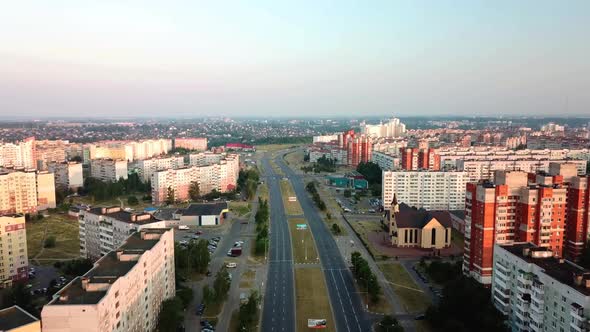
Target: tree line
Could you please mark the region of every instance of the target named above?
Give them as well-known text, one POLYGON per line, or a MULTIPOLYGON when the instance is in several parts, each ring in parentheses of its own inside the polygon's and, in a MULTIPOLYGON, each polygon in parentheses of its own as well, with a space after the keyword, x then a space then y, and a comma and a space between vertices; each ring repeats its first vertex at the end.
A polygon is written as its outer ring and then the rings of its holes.
POLYGON ((104 182, 98 179, 90 177, 86 178, 84 182, 84 186, 80 193, 82 195, 86 194, 92 197, 96 201, 101 201, 113 199, 127 194, 128 195, 134 193, 140 193, 148 195, 151 191, 151 183, 149 182, 143 183, 139 178, 138 174, 132 173, 125 179, 121 178, 115 182, 108 181, 104 182))
POLYGON ((379 294, 381 289, 376 276, 372 271, 369 266, 368 262, 363 258, 359 252, 356 251, 351 254, 351 260, 353 268, 353 274, 357 281, 358 286, 362 289, 368 293, 370 301, 374 303, 379 302, 379 294))
POLYGON ((260 181, 260 176, 258 170, 255 168, 250 168, 247 170, 239 170, 239 176, 237 182, 237 187, 238 191, 244 194, 247 199, 250 199, 255 196, 259 181, 260 181))
POLYGON ((259 204, 258 209, 255 215, 255 219, 257 235, 255 243, 255 255, 261 255, 265 254, 269 244, 269 236, 268 225, 270 214, 268 201, 259 197, 258 200, 259 204))
POLYGON ((327 208, 325 203, 321 198, 318 192, 314 181, 310 182, 306 185, 306 190, 312 195, 312 199, 316 205, 321 211, 325 211, 327 208))

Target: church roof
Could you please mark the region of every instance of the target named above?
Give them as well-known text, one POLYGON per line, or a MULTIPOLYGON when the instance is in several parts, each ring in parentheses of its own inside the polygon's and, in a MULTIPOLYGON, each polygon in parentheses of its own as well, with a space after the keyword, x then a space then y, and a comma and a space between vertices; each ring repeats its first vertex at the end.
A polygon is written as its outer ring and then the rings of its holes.
POLYGON ((422 228, 428 224, 432 219, 436 219, 445 228, 451 227, 452 224, 451 219, 447 211, 427 211, 423 209, 416 209, 411 207, 404 203, 399 205, 399 212, 395 213, 395 219, 398 228, 422 228))

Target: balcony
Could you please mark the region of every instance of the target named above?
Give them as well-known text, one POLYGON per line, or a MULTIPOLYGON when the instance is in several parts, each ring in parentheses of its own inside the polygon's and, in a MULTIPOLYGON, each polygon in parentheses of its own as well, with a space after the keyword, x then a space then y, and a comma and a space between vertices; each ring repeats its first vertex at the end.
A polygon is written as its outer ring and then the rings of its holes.
POLYGON ((584 312, 584 308, 578 304, 576 303, 572 303, 571 306, 570 314, 574 320, 576 320, 580 322, 584 322, 585 321, 584 312))

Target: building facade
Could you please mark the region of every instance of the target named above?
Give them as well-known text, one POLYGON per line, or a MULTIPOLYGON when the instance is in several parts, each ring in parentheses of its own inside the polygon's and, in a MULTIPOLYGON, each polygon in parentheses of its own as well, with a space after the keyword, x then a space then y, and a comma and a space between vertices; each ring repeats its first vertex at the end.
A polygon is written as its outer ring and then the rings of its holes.
POLYGON ((25 280, 28 278, 28 262, 27 243, 25 222, 25 218, 23 214, 13 214, 0 216, 0 288, 10 287, 14 281, 25 280))
POLYGON ((128 175, 127 163, 125 160, 105 159, 95 159, 90 161, 90 176, 105 182, 117 182, 120 178, 127 179, 128 175))
POLYGON ((550 251, 557 257, 563 257, 567 241, 565 229, 568 208, 567 185, 563 180, 564 176, 560 174, 549 175, 542 173, 536 175, 515 171, 497 171, 494 182, 486 181, 467 184, 465 208, 465 240, 463 273, 471 276, 481 283, 486 284, 491 283, 492 271, 493 249, 495 244, 502 245, 525 241, 533 243, 550 251))
POLYGON ((387 137, 400 137, 405 136, 406 132, 406 126, 397 118, 391 118, 388 122, 375 125, 369 125, 361 122, 360 128, 361 134, 362 134, 376 138, 387 137))
POLYGON ((14 169, 0 169, 0 214, 23 213, 34 213, 38 211, 56 207, 55 188, 53 174, 45 172, 38 172, 34 170, 14 169))
POLYGON ((206 151, 207 149, 207 138, 175 138, 173 144, 174 142, 174 148, 181 148, 189 150, 206 151))
POLYGON ((465 172, 417 171, 383 171, 382 176, 382 198, 383 202, 391 202, 395 193, 399 202, 418 208, 422 208, 428 210, 462 210, 465 206, 465 187, 467 180, 467 175, 465 172))
POLYGON ((118 332, 155 331, 162 302, 175 296, 174 243, 174 229, 144 229, 129 236, 117 250, 108 253, 95 263, 93 268, 81 277, 77 277, 56 293, 51 301, 43 307, 41 314, 44 332, 118 332))
POLYGON ((139 175, 143 182, 148 182, 156 171, 171 169, 175 169, 179 168, 184 167, 184 156, 171 156, 173 157, 159 158, 155 158, 140 160, 135 163, 135 165, 139 171, 139 175))
POLYGON ((491 289, 492 293, 492 300, 495 307, 506 316, 507 322, 513 331, 550 332, 580 332, 587 331, 590 314, 590 271, 582 268, 569 261, 554 257, 553 252, 545 248, 536 246, 530 243, 515 243, 510 245, 495 245, 493 261, 494 265, 491 289))
POLYGON ((35 137, 30 137, 22 141, 15 143, 0 143, 0 166, 7 167, 22 167, 28 169, 32 169, 36 168, 36 163, 34 158, 35 152, 35 137))
POLYGON ((133 233, 144 228, 155 228, 164 227, 165 223, 155 218, 151 214, 145 213, 134 213, 121 209, 121 207, 98 207, 85 210, 81 210, 78 217, 79 225, 80 251, 81 257, 88 258, 92 260, 96 260, 118 247, 133 233))
POLYGON ((405 170, 432 170, 437 171, 441 169, 440 156, 436 153, 435 149, 427 148, 400 148, 401 163, 401 168, 405 170))
POLYGON ((471 182, 476 182, 480 180, 491 180, 496 171, 520 171, 529 173, 544 172, 549 172, 549 167, 551 163, 571 164, 575 165, 579 175, 585 174, 587 162, 584 160, 536 160, 528 159, 526 160, 495 160, 491 161, 483 160, 461 160, 457 162, 458 169, 468 173, 468 180, 471 182))
POLYGON ((401 169, 401 158, 395 155, 383 152, 373 150, 372 154, 371 161, 379 166, 382 170, 386 171, 390 171, 397 170, 401 169))
POLYGON ((70 142, 61 140, 37 140, 35 142, 34 157, 35 167, 40 170, 46 170, 48 163, 55 162, 60 163, 66 161, 66 149, 70 142))
POLYGON ((81 163, 75 162, 52 162, 48 164, 47 168, 49 172, 54 174, 55 182, 55 187, 62 189, 75 191, 80 188, 84 186, 83 172, 83 168, 81 163))
POLYGON ((36 174, 37 201, 37 210, 43 210, 56 208, 56 194, 54 174, 46 171, 37 171, 36 174))

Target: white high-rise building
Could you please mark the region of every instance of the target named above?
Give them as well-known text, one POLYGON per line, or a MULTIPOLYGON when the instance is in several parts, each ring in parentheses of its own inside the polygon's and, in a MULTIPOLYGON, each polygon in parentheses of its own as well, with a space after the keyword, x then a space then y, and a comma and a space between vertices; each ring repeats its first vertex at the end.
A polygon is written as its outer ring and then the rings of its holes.
POLYGON ((75 191, 79 188, 83 187, 84 183, 83 174, 83 168, 81 163, 75 162, 63 162, 59 163, 53 162, 48 164, 48 171, 54 174, 56 187, 63 189, 69 189, 75 191))
POLYGON ((28 169, 33 169, 37 166, 34 158, 35 154, 35 137, 30 137, 16 144, 10 143, 0 143, 0 166, 9 167, 22 167, 28 169))
POLYGON ((458 171, 449 172, 433 171, 383 171, 382 176, 382 192, 383 204, 387 209, 392 201, 395 193, 398 201, 417 208, 423 208, 427 210, 463 210, 465 207, 465 191, 467 180, 467 173, 458 171))
POLYGON ((553 257, 553 252, 546 248, 538 247, 530 243, 516 243, 507 245, 495 244, 493 257, 492 294, 492 301, 495 307, 506 316, 507 320, 513 331, 550 332, 578 332, 587 331, 588 323, 590 316, 590 271, 582 268, 569 261, 553 257))
POLYGON ((180 168, 184 166, 184 156, 171 156, 173 157, 159 158, 155 158, 140 160, 135 163, 135 164, 139 171, 140 177, 144 183, 150 180, 153 174, 157 171, 171 169, 176 169, 180 168))
POLYGON ((35 170, 13 169, 0 169, 0 214, 25 213, 34 213, 40 210, 56 207, 55 192, 55 187, 53 174, 45 172, 36 172, 35 170))
POLYGON ((95 263, 92 269, 80 277, 77 277, 56 293, 48 304, 43 307, 41 317, 44 332, 121 332, 152 331, 156 329, 163 301, 175 297, 174 229, 144 229, 130 235, 117 249, 106 254, 95 263))
POLYGON ((386 123, 381 123, 377 125, 368 125, 363 122, 360 127, 361 134, 373 137, 373 138, 392 137, 400 137, 405 136, 406 132, 406 126, 397 118, 393 118, 386 123))
POLYGON ((102 159, 91 160, 90 167, 91 177, 107 182, 117 182, 120 178, 127 179, 128 175, 127 164, 128 163, 124 160, 102 159))

